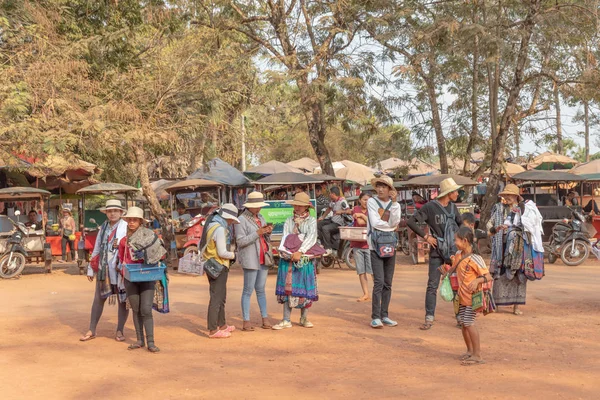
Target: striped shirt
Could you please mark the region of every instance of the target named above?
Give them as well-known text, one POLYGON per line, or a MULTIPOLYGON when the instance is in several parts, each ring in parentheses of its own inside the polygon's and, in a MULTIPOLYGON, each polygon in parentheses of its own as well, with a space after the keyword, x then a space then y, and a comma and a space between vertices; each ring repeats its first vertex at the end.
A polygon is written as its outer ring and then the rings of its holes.
MULTIPOLYGON (((310 216, 299 225, 300 237, 302 241, 302 245, 299 250, 300 253, 304 254, 316 244, 317 240, 317 221, 315 217, 310 216)), ((293 233, 295 224, 293 215, 287 219, 284 225, 283 232, 283 237, 293 233)))

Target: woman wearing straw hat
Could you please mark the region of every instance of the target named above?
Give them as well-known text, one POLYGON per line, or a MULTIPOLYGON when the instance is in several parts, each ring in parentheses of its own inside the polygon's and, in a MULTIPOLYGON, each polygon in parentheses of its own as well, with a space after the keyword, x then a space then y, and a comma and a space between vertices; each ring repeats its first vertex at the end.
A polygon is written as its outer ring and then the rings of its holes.
POLYGON ((260 192, 253 192, 248 195, 247 202, 243 205, 246 209, 239 218, 240 223, 235 229, 238 252, 238 259, 244 271, 244 286, 241 301, 243 320, 243 331, 254 331, 250 321, 250 299, 255 290, 262 318, 262 329, 268 329, 272 328, 268 321, 267 303, 265 291, 265 287, 269 268, 272 264, 273 259, 270 253, 270 235, 273 229, 272 225, 267 225, 264 218, 260 213, 261 208, 270 206, 264 200, 264 195, 260 192))
POLYGON ((91 257, 95 261, 88 266, 87 278, 91 283, 96 276, 96 287, 91 312, 89 331, 79 340, 87 341, 95 338, 97 325, 102 315, 106 300, 110 298, 109 304, 118 303, 118 321, 115 339, 120 342, 126 340, 123 334, 129 311, 126 306, 126 296, 123 279, 116 271, 118 242, 127 235, 127 223, 121 219, 124 209, 119 200, 108 200, 105 206, 99 210, 107 215, 107 220, 102 225, 99 230, 91 257))
POLYGON ((63 206, 62 211, 63 216, 60 220, 61 232, 62 239, 61 241, 62 257, 59 262, 65 263, 67 259, 66 250, 67 244, 69 245, 69 249, 71 254, 71 261, 75 261, 76 257, 75 248, 74 241, 75 243, 75 236, 74 236, 76 228, 74 218, 73 218, 71 209, 67 208, 63 206))
MULTIPOLYGON (((127 212, 122 218, 127 224, 127 233, 119 243, 119 261, 122 266, 121 270, 123 274, 125 264, 156 264, 167 252, 157 239, 155 233, 144 226, 146 222, 143 210, 138 207, 130 207, 127 212), (145 257, 138 257, 138 249, 144 248, 145 257)), ((131 282, 126 278, 124 282, 127 295, 132 310, 137 339, 136 343, 130 345, 127 349, 132 350, 143 348, 146 340, 148 351, 156 353, 161 350, 155 345, 152 309, 155 291, 155 281, 137 282, 131 282), (146 336, 144 339, 144 331, 146 336)))
POLYGON ((307 194, 303 192, 295 195, 293 200, 285 202, 294 208, 293 215, 286 220, 283 230, 284 238, 293 234, 297 235, 299 243, 296 251, 287 256, 287 252, 283 253, 279 261, 276 292, 278 302, 283 305, 283 320, 272 328, 276 330, 292 328, 291 317, 292 308, 299 308, 301 312, 300 325, 307 328, 312 328, 313 324, 307 319, 308 310, 314 301, 318 301, 318 294, 315 268, 313 259, 306 256, 317 242, 317 221, 315 217, 311 216, 309 210, 313 207, 307 194))
POLYGON ((205 249, 203 255, 204 260, 212 259, 225 267, 215 280, 207 274, 210 287, 210 298, 208 310, 207 327, 209 331, 209 338, 219 339, 220 338, 229 338, 235 329, 233 325, 226 325, 225 308, 227 289, 227 281, 229 272, 230 262, 235 258, 235 254, 229 250, 231 242, 231 235, 229 227, 234 224, 239 224, 238 213, 238 209, 232 204, 224 204, 224 205, 209 216, 205 223, 205 228, 199 245, 199 249, 205 249))

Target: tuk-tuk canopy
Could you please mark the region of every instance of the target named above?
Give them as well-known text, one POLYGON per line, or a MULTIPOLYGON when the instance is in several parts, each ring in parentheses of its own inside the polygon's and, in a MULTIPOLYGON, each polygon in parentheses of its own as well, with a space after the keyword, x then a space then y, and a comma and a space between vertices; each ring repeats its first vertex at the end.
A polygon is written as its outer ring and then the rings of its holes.
POLYGON ((203 188, 211 188, 218 189, 224 186, 220 183, 215 181, 202 179, 189 179, 177 182, 163 189, 167 192, 170 193, 190 191, 203 188))
POLYGON ((556 171, 534 170, 529 170, 512 176, 512 179, 521 181, 544 182, 576 182, 583 181, 586 179, 584 177, 567 172, 556 171))
POLYGON ((588 181, 600 181, 600 160, 594 160, 589 162, 579 165, 571 169, 569 172, 578 175, 582 177, 588 181))
POLYGON ((134 187, 122 184, 116 183, 101 183, 93 185, 81 189, 77 191, 77 194, 113 194, 122 193, 137 192, 140 190, 134 187))
POLYGON ((289 172, 274 174, 256 181, 255 184, 264 185, 303 185, 316 184, 323 183, 323 181, 301 173, 289 172))
POLYGON ((32 199, 39 199, 45 196, 49 196, 52 194, 50 192, 42 189, 27 187, 11 187, 7 188, 0 189, 0 199, 5 199, 11 201, 17 200, 32 199))
POLYGON ((203 179, 217 182, 230 187, 246 187, 251 186, 250 180, 234 167, 219 158, 215 158, 208 162, 205 168, 200 168, 187 177, 190 179, 203 179))
POLYGON ((438 175, 433 175, 416 177, 407 181, 403 182, 403 186, 418 186, 439 187, 442 181, 446 179, 451 178, 459 185, 466 186, 475 186, 479 184, 477 182, 469 178, 458 175, 446 174, 440 174, 438 175))
POLYGON ((315 179, 325 181, 325 182, 330 181, 336 181, 340 182, 345 181, 345 179, 325 174, 309 174, 309 176, 315 179))

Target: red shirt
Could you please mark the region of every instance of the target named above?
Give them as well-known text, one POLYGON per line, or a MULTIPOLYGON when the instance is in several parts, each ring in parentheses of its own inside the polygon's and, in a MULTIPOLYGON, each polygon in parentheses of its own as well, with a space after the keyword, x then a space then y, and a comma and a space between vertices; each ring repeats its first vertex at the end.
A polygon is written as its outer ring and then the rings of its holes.
MULTIPOLYGON (((120 240, 118 250, 118 257, 119 263, 123 265, 128 264, 143 264, 143 260, 133 260, 132 253, 131 255, 131 250, 127 243, 128 238, 125 236, 120 240)), ((122 269, 121 272, 123 274, 124 269, 122 269)))
MULTIPOLYGON (((260 246, 259 263, 262 265, 266 264, 265 263, 265 254, 268 250, 268 248, 264 235, 259 235, 260 246)), ((259 228, 263 228, 260 220, 256 215, 255 217, 255 221, 259 228)))
MULTIPOLYGON (((369 248, 367 240, 363 242, 361 241, 350 241, 350 248, 363 249, 367 249, 369 248)), ((361 214, 368 215, 368 211, 360 206, 355 206, 352 211, 352 214, 361 214)), ((362 227, 366 228, 366 223, 361 219, 355 219, 353 225, 355 227, 362 227)))

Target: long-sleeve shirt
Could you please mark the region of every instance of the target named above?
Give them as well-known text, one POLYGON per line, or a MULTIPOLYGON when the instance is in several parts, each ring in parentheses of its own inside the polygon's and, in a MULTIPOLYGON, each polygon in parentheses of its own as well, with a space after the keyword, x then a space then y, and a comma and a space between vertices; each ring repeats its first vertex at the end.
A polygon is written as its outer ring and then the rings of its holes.
POLYGON ((209 231, 216 226, 212 239, 215 243, 218 256, 222 259, 231 260, 235 258, 235 254, 227 249, 227 241, 226 232, 224 228, 219 223, 215 222, 208 226, 209 231))
MULTIPOLYGON (((120 244, 121 239, 127 235, 127 224, 124 220, 120 220, 112 226, 108 224, 102 226, 107 227, 108 231, 104 234, 102 229, 99 230, 91 256, 91 259, 100 253, 102 236, 106 241, 104 249, 108 252, 107 259, 109 270, 109 277, 111 282, 116 283, 117 279, 116 265, 118 260, 117 255, 117 248, 113 249, 112 243, 107 242, 112 235, 120 244), (114 237, 112 234, 116 231, 114 237)), ((88 265, 87 276, 93 276, 94 273, 90 265, 88 265)))
MULTIPOLYGON (((421 223, 425 223, 430 227, 432 235, 436 237, 443 237, 446 221, 446 215, 440 208, 440 204, 433 201, 426 204, 411 217, 408 222, 408 226, 419 236, 424 237, 425 233, 418 224, 421 223)), ((458 211, 454 203, 450 202, 445 208, 449 214, 454 213, 455 219, 458 226, 461 226, 462 222, 462 217, 458 211)))
MULTIPOLYGON (((385 201, 379 200, 381 199, 370 198, 367 203, 368 217, 368 232, 372 229, 383 231, 392 232, 396 230, 401 218, 401 208, 399 202, 393 202, 391 200, 385 201), (379 214, 380 207, 385 210, 391 202, 392 203, 389 209, 390 215, 388 221, 384 221, 379 214)), ((369 249, 374 251, 374 247, 371 240, 371 235, 368 235, 369 249)))
MULTIPOLYGON (((302 240, 302 244, 299 250, 300 253, 304 254, 316 244, 317 240, 317 220, 313 216, 309 216, 299 225, 300 239, 302 240)), ((294 233, 294 225, 295 227, 294 217, 292 216, 287 219, 284 225, 283 232, 283 238, 292 233, 294 233)))

